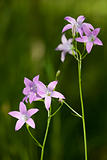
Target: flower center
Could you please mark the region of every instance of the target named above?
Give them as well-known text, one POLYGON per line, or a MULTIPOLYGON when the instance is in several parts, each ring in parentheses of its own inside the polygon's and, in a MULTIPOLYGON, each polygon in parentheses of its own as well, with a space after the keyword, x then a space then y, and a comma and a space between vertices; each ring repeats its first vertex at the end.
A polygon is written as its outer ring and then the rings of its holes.
POLYGON ((37 91, 37 87, 36 84, 33 84, 30 88, 31 93, 32 92, 36 92, 37 91))
POLYGON ((29 118, 28 117, 28 116, 24 114, 23 113, 21 117, 22 119, 22 120, 26 122, 29 118))
POLYGON ((46 94, 48 96, 50 96, 52 92, 52 90, 51 92, 48 88, 46 94))
POLYGON ((96 39, 95 38, 94 35, 90 35, 92 36, 89 36, 89 41, 92 42, 96 39))

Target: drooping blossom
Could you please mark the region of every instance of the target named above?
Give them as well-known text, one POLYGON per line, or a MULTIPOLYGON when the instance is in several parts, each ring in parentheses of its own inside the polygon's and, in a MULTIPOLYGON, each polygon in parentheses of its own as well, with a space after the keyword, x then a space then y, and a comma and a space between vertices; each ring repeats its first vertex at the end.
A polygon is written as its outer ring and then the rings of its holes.
POLYGON ((100 32, 100 28, 96 28, 95 30, 91 31, 86 27, 84 27, 84 31, 86 35, 87 36, 84 36, 76 38, 76 41, 86 43, 86 49, 88 53, 90 53, 92 48, 94 44, 97 45, 103 45, 102 41, 97 37, 98 33, 100 32))
POLYGON ((49 110, 51 103, 51 98, 55 98, 64 99, 66 98, 59 92, 55 91, 55 88, 58 82, 59 81, 52 81, 52 83, 51 81, 47 87, 41 82, 40 83, 39 87, 38 85, 39 90, 38 88, 38 93, 41 97, 45 99, 44 101, 46 109, 49 110))
POLYGON ((29 97, 29 102, 32 103, 32 101, 40 100, 41 98, 37 93, 37 88, 39 80, 39 75, 35 76, 33 79, 33 81, 32 81, 25 77, 24 79, 24 83, 26 87, 23 89, 23 93, 25 96, 23 100, 24 102, 25 100, 27 104, 28 101, 27 100, 29 97))
POLYGON ((40 110, 36 108, 34 109, 35 108, 29 109, 27 112, 26 105, 22 102, 20 102, 19 109, 19 111, 12 111, 7 114, 11 115, 13 117, 17 118, 18 120, 16 123, 15 130, 17 131, 18 130, 26 123, 33 128, 35 128, 35 124, 32 118, 29 118, 40 110))
POLYGON ((63 32, 68 31, 66 30, 72 29, 72 33, 74 37, 75 36, 77 32, 78 34, 79 32, 80 36, 83 36, 83 26, 88 26, 86 27, 93 30, 94 29, 92 25, 88 23, 84 23, 82 22, 86 19, 85 18, 84 16, 80 16, 76 19, 78 20, 76 20, 73 18, 69 16, 65 17, 64 19, 70 23, 70 24, 65 25, 62 31, 63 32))
POLYGON ((75 54, 77 53, 74 51, 74 48, 72 43, 72 39, 71 38, 67 40, 66 36, 63 34, 61 38, 62 43, 58 45, 58 48, 57 46, 56 50, 59 51, 57 50, 62 51, 61 54, 61 61, 64 62, 66 54, 69 53, 70 55, 75 54))

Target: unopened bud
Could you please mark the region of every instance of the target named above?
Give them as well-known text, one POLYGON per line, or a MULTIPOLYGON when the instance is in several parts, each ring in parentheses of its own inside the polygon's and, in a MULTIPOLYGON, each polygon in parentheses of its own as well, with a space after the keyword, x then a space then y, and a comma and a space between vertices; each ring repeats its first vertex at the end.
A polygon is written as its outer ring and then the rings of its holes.
POLYGON ((61 72, 59 69, 56 74, 56 79, 57 79, 61 72))

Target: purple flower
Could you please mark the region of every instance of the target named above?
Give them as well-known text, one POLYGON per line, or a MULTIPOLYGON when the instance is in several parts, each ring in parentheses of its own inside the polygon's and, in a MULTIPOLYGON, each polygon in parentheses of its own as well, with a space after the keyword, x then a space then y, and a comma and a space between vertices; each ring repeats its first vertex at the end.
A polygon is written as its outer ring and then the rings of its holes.
POLYGON ((7 113, 13 117, 17 118, 18 120, 16 123, 15 130, 17 131, 18 130, 26 123, 33 128, 35 128, 35 124, 32 118, 30 118, 31 116, 35 114, 35 113, 39 111, 39 109, 29 109, 27 112, 26 105, 22 102, 20 102, 19 109, 19 113, 18 111, 14 111, 7 113))
POLYGON ((58 81, 53 81, 52 83, 51 81, 47 87, 41 82, 40 83, 39 87, 38 85, 39 90, 38 88, 38 94, 43 98, 45 98, 45 105, 47 110, 49 110, 51 103, 51 98, 53 97, 54 98, 65 99, 65 97, 60 93, 56 91, 55 90, 56 84, 57 86, 58 81))
POLYGON ((76 51, 75 53, 74 48, 72 43, 72 39, 68 39, 67 41, 67 39, 64 34, 63 34, 61 38, 62 43, 58 45, 59 46, 55 49, 61 51, 62 51, 61 56, 61 61, 64 62, 65 58, 67 52, 72 55, 72 54, 76 54, 76 51))
POLYGON ((80 16, 76 19, 78 20, 76 20, 73 18, 69 16, 68 16, 63 19, 67 20, 70 24, 65 25, 62 31, 63 32, 68 31, 66 30, 72 29, 73 36, 75 36, 76 33, 79 33, 81 37, 83 34, 83 27, 84 25, 93 30, 94 29, 92 25, 88 23, 84 23, 82 22, 86 19, 85 18, 84 16, 80 16))
POLYGON ((32 103, 32 101, 40 100, 41 98, 37 93, 37 88, 39 81, 39 76, 40 75, 36 76, 32 79, 34 80, 32 81, 27 78, 24 78, 24 83, 26 87, 23 89, 23 93, 25 96, 23 100, 23 103, 25 100, 27 104, 28 101, 27 100, 29 97, 29 102, 32 103))
POLYGON ((100 32, 100 28, 96 28, 95 30, 91 31, 86 27, 84 27, 84 31, 86 35, 87 36, 83 36, 75 39, 77 40, 75 41, 86 43, 86 49, 88 53, 90 53, 92 48, 94 44, 99 45, 103 45, 102 41, 98 38, 97 37, 98 33, 100 32))

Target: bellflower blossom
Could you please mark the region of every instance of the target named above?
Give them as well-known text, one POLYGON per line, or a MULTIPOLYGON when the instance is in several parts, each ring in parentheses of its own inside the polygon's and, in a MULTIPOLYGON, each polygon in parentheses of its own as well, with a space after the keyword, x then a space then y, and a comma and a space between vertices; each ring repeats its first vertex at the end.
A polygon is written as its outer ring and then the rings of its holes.
POLYGON ((24 102, 25 100, 27 104, 28 101, 27 100, 29 97, 29 102, 32 103, 32 101, 40 100, 41 98, 37 93, 37 88, 39 81, 39 76, 40 75, 36 76, 32 79, 34 80, 32 81, 27 78, 24 78, 24 83, 26 87, 23 89, 23 93, 25 96, 23 100, 24 102))
POLYGON ((76 33, 79 33, 81 37, 82 35, 83 37, 83 27, 84 25, 93 30, 94 29, 92 25, 88 23, 84 23, 82 22, 86 19, 85 18, 84 16, 80 16, 76 19, 78 20, 76 20, 73 18, 69 16, 65 17, 64 19, 70 23, 70 24, 65 25, 62 31, 63 32, 68 31, 66 30, 72 29, 73 36, 75 36, 76 33))
POLYGON ((34 108, 30 109, 27 111, 26 106, 23 102, 20 102, 19 109, 19 111, 14 111, 7 113, 13 117, 17 118, 18 120, 16 123, 15 130, 17 131, 18 130, 26 123, 33 128, 35 128, 35 124, 32 118, 29 118, 40 110, 35 108, 34 110, 34 108))
POLYGON ((51 98, 53 97, 54 98, 65 99, 65 97, 60 93, 54 90, 58 82, 59 81, 52 81, 52 83, 51 81, 47 87, 41 82, 39 82, 40 84, 38 86, 38 94, 43 98, 45 98, 45 102, 44 100, 45 103, 45 106, 47 110, 49 110, 51 103, 51 98))
POLYGON ((64 62, 66 54, 67 53, 68 53, 72 55, 72 54, 76 54, 76 51, 75 53, 74 48, 72 43, 72 39, 71 38, 67 40, 66 36, 63 34, 61 38, 62 43, 58 45, 58 48, 57 46, 56 50, 59 51, 57 50, 62 51, 61 56, 61 61, 64 62))
POLYGON ((84 31, 86 35, 87 36, 84 36, 76 38, 76 41, 86 43, 86 49, 88 53, 90 53, 92 48, 94 44, 99 45, 103 45, 102 41, 97 37, 98 33, 100 32, 100 28, 96 28, 95 30, 91 31, 86 27, 84 27, 84 31))

